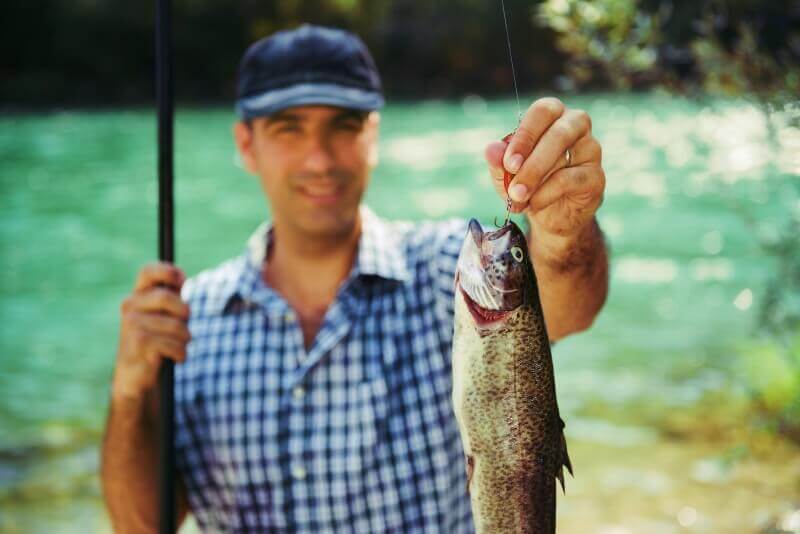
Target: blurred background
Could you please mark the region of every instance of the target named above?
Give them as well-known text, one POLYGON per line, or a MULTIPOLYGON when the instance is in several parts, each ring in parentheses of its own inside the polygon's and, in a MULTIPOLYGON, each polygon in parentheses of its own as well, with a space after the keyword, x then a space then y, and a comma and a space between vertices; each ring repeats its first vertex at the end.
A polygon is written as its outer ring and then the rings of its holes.
MULTIPOLYGON (((800 532, 800 22, 800 3, 795 1, 505 0, 523 107, 542 95, 557 95, 570 106, 588 110, 603 148, 608 191, 598 215, 612 254, 610 298, 593 328, 554 347, 558 392, 575 473, 558 505, 560 532, 616 534, 690 532, 800 532)), ((153 81, 153 3, 110 0, 5 0, 0 28, 0 252, 0 532, 108 532, 109 527, 100 496, 98 457, 117 342, 119 306, 141 265, 156 258, 156 130, 153 81)), ((236 62, 249 43, 276 30, 306 22, 336 25, 356 31, 369 45, 382 72, 389 102, 383 115, 379 164, 365 202, 384 217, 413 219, 476 216, 487 224, 505 208, 492 192, 482 155, 484 146, 516 126, 517 116, 500 0, 276 0, 175 0, 177 262, 191 275, 241 252, 248 234, 269 214, 258 183, 237 165, 231 133, 236 62)))

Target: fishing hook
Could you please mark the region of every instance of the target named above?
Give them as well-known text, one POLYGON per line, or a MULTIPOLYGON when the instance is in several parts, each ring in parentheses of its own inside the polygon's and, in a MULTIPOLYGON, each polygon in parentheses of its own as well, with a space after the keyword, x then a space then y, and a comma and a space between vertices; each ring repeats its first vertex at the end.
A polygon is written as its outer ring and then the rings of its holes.
MULTIPOLYGON (((494 218, 494 225, 499 228, 506 226, 509 222, 512 204, 512 201, 508 192, 509 185, 515 176, 504 169, 503 172, 504 173, 503 180, 503 186, 507 196, 506 203, 506 215, 505 220, 502 226, 497 224, 497 217, 494 218)), ((515 128, 514 130, 503 137, 502 141, 509 144, 511 139, 518 129, 515 128)))
POLYGON ((500 228, 505 227, 508 223, 510 219, 510 217, 512 202, 509 195, 507 199, 506 206, 507 211, 506 214, 505 219, 502 225, 498 225, 497 222, 497 218, 495 215, 494 219, 494 223, 495 227, 500 228))

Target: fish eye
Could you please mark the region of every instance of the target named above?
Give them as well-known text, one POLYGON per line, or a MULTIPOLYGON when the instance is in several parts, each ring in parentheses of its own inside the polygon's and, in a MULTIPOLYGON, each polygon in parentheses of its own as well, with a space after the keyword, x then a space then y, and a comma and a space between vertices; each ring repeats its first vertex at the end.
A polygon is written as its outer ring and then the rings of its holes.
POLYGON ((510 249, 511 254, 513 257, 517 262, 521 262, 523 259, 523 252, 521 248, 517 246, 515 246, 510 249))

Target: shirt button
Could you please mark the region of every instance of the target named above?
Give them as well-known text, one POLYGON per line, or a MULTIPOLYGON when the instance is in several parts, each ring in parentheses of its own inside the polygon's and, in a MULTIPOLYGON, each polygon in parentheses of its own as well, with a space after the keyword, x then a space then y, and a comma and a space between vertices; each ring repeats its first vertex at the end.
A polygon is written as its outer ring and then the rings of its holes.
POLYGON ((305 392, 304 388, 302 386, 298 386, 293 389, 293 395, 295 399, 300 399, 304 396, 305 392))
POLYGON ((294 312, 288 311, 290 312, 286 312, 284 316, 285 320, 289 322, 294 322, 296 318, 296 316, 294 312))
POLYGON ((307 474, 305 469, 301 466, 296 466, 292 468, 292 475, 295 479, 300 480, 304 479, 305 478, 307 474))

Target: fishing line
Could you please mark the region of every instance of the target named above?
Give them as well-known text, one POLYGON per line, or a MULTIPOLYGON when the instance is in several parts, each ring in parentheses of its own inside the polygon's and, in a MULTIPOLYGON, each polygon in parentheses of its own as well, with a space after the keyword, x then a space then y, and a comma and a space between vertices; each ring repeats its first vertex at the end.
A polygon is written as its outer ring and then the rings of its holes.
POLYGON ((507 21, 506 12, 504 4, 504 0, 501 0, 501 5, 508 51, 510 60, 510 64, 512 73, 512 77, 516 98, 518 113, 518 125, 521 121, 521 117, 522 117, 520 101, 514 66, 513 57, 510 39, 510 34, 507 21))
MULTIPOLYGON (((521 122, 522 115, 519 95, 511 46, 510 35, 504 3, 504 0, 501 0, 501 6, 505 31, 507 46, 510 62, 513 84, 516 98, 518 114, 518 127, 521 122)), ((504 186, 507 195, 506 204, 506 214, 504 222, 502 226, 506 226, 509 222, 511 211, 512 201, 508 192, 508 187, 512 178, 511 174, 504 170, 504 186)), ((516 131, 516 127, 514 131, 502 140, 507 141, 516 131)), ((495 216, 495 226, 502 227, 498 223, 495 216)))

